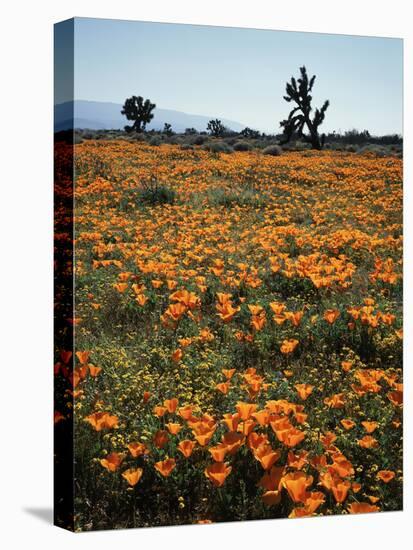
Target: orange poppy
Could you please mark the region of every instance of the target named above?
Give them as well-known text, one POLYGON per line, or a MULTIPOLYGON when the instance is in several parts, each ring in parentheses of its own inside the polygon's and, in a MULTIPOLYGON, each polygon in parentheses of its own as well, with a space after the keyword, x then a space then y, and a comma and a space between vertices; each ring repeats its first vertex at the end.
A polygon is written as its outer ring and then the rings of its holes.
POLYGON ((291 499, 296 503, 300 502, 304 503, 307 497, 307 489, 312 485, 313 481, 313 477, 309 476, 302 472, 297 471, 295 472, 289 473, 283 476, 281 480, 281 484, 287 491, 291 499))
POLYGON ((105 412, 97 412, 92 414, 87 417, 85 417, 85 421, 91 424, 96 431, 100 431, 104 429, 110 429, 118 427, 118 417, 114 415, 110 415, 109 413, 105 412))
POLYGON ((127 445, 127 447, 132 457, 136 458, 140 456, 148 453, 148 449, 146 447, 143 443, 135 442, 136 443, 131 443, 127 445))
POLYGON ((176 462, 175 459, 171 458, 167 458, 167 459, 155 463, 154 467, 162 476, 167 477, 171 474, 173 470, 176 466, 176 462))
POLYGON ((346 431, 350 430, 356 425, 355 422, 350 419, 342 419, 340 422, 346 431))
POLYGON ((350 514, 369 513, 371 513, 380 511, 380 508, 378 506, 372 505, 368 503, 362 502, 355 502, 351 504, 350 504, 347 509, 350 514))
POLYGON ((337 319, 339 317, 340 313, 338 310, 332 309, 330 309, 325 311, 323 317, 329 324, 333 324, 337 319))
POLYGON ((373 433, 376 429, 378 425, 378 423, 377 422, 369 421, 363 421, 361 423, 367 433, 369 434, 373 433))
POLYGON ((153 442, 155 446, 159 449, 161 449, 165 447, 169 440, 168 432, 165 430, 158 430, 155 434, 153 438, 153 442))
POLYGON ((306 400, 312 392, 314 388, 312 385, 303 383, 304 384, 296 384, 295 387, 299 396, 302 400, 306 400))
POLYGON ((173 435, 177 435, 182 428, 182 425, 178 423, 173 423, 169 422, 171 423, 165 424, 165 425, 169 432, 173 435))
POLYGON ((105 468, 113 472, 117 470, 120 466, 122 462, 123 458, 121 454, 114 452, 112 452, 106 456, 106 458, 100 460, 100 464, 105 468))
POLYGON ((135 486, 139 481, 142 476, 143 472, 143 469, 141 468, 134 469, 130 468, 122 473, 122 477, 127 481, 130 486, 135 486))
POLYGON ((274 451, 271 446, 266 444, 263 444, 254 451, 254 455, 256 459, 260 462, 264 470, 269 470, 280 457, 280 451, 274 451))
POLYGON ((255 404, 240 402, 236 403, 236 408, 241 420, 244 421, 248 420, 251 416, 257 409, 257 405, 255 404))
POLYGON ((298 345, 299 341, 295 339, 288 339, 283 341, 280 347, 280 349, 281 353, 285 354, 289 354, 293 352, 298 345))
POLYGON ((90 353, 89 351, 84 351, 82 352, 77 350, 76 355, 78 358, 80 363, 83 365, 87 364, 89 359, 90 353))
POLYGON ((358 440, 358 442, 359 446, 366 449, 377 448, 379 445, 377 440, 371 436, 367 435, 362 438, 363 439, 358 440))
POLYGON ((339 478, 335 480, 331 488, 332 491, 335 499, 337 503, 342 503, 347 497, 348 492, 351 487, 351 485, 350 481, 346 480, 342 480, 339 478))
POLYGON ((169 413, 175 413, 176 410, 178 405, 178 400, 179 399, 174 398, 170 399, 164 400, 164 405, 169 413))
POLYGON ((227 464, 223 462, 214 462, 214 463, 206 467, 204 471, 205 476, 212 482, 215 487, 220 487, 224 484, 226 479, 231 472, 233 468, 227 464))
POLYGON ((102 369, 101 367, 97 367, 91 364, 88 365, 90 375, 93 377, 95 377, 100 373, 102 369))
POLYGON ((230 380, 233 376, 236 371, 236 369, 234 368, 232 369, 222 369, 222 372, 227 380, 230 380))
POLYGON ((380 470, 377 474, 377 478, 387 484, 388 483, 395 477, 395 473, 393 471, 389 470, 380 470))
POLYGON ((189 458, 191 455, 193 451, 196 444, 196 442, 195 441, 187 440, 182 440, 178 445, 178 450, 182 453, 184 457, 189 458))
POLYGON ((219 462, 223 462, 228 451, 228 446, 223 443, 221 443, 217 445, 208 449, 214 461, 219 462))

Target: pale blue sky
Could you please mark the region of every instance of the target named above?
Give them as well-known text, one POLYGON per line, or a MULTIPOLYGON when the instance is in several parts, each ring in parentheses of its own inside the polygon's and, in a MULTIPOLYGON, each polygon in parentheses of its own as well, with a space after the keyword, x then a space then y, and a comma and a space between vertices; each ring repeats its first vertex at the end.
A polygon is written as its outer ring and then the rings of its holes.
POLYGON ((322 130, 368 129, 372 134, 402 133, 403 44, 401 39, 397 39, 199 26, 80 18, 75 20, 75 99, 120 102, 132 94, 148 97, 161 108, 180 110, 188 113, 227 118, 266 132, 279 132, 279 120, 286 118, 291 106, 283 100, 286 81, 293 75, 298 75, 298 67, 305 64, 309 72, 317 75, 313 96, 315 106, 320 106, 326 98, 331 101, 322 130))

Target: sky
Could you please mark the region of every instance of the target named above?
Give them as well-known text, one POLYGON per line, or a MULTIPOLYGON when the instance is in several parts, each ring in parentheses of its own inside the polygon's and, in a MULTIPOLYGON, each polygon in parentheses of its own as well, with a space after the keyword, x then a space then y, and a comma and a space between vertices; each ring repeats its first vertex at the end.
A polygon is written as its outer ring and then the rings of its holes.
MULTIPOLYGON (((372 37, 187 25, 80 18, 76 18, 74 43, 75 99, 123 103, 128 96, 139 95, 148 98, 160 108, 177 110, 192 114, 226 118, 265 132, 276 133, 280 131, 279 121, 287 117, 292 106, 283 99, 286 83, 293 76, 298 76, 300 66, 305 65, 310 75, 317 75, 313 91, 313 106, 320 107, 326 98, 331 101, 321 131, 369 130, 374 135, 402 133, 403 43, 402 39, 372 37)), ((56 103, 69 99, 63 90, 57 92, 56 103)))

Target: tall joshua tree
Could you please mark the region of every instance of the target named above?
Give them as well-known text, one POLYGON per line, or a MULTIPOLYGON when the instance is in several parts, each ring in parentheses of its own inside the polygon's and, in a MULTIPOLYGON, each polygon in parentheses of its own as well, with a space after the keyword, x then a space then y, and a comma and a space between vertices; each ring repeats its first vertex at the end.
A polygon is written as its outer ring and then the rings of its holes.
POLYGON ((142 96, 133 96, 125 100, 121 113, 126 116, 127 120, 134 121, 133 126, 125 126, 125 130, 128 132, 134 131, 139 133, 145 131, 146 125, 152 120, 154 116, 151 112, 156 108, 155 104, 151 103, 149 99, 144 100, 142 96))
POLYGON ((309 80, 305 66, 300 68, 301 77, 296 80, 293 76, 286 86, 286 94, 283 98, 288 102, 294 102, 296 105, 289 114, 288 118, 280 122, 280 126, 283 127, 283 139, 279 144, 285 144, 295 135, 302 138, 310 143, 314 149, 321 150, 324 144, 325 134, 319 135, 318 129, 324 120, 326 111, 329 105, 329 100, 325 101, 321 109, 316 108, 313 118, 309 115, 312 110, 311 102, 313 97, 309 94, 312 90, 316 76, 314 74, 309 80), (303 133, 306 126, 309 135, 303 133))
POLYGON ((212 135, 216 137, 219 137, 223 135, 226 129, 225 127, 219 119, 213 119, 208 122, 207 129, 211 134, 212 135))

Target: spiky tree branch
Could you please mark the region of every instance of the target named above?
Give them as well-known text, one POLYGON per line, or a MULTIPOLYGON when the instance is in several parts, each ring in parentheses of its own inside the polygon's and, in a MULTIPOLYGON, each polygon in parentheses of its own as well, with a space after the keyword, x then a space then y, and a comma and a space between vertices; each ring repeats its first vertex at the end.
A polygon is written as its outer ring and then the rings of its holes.
POLYGON ((322 149, 324 142, 324 134, 320 137, 318 129, 324 120, 326 111, 329 105, 329 100, 325 101, 321 109, 316 108, 313 118, 311 115, 312 107, 311 103, 313 98, 310 93, 313 88, 316 76, 314 74, 309 80, 305 66, 299 68, 300 69, 301 77, 296 80, 293 76, 286 86, 286 94, 283 98, 288 102, 294 102, 296 105, 289 114, 288 118, 281 121, 280 125, 283 129, 283 138, 279 144, 285 144, 295 135, 311 143, 312 147, 316 149, 322 149), (308 134, 303 133, 306 126, 308 134))

